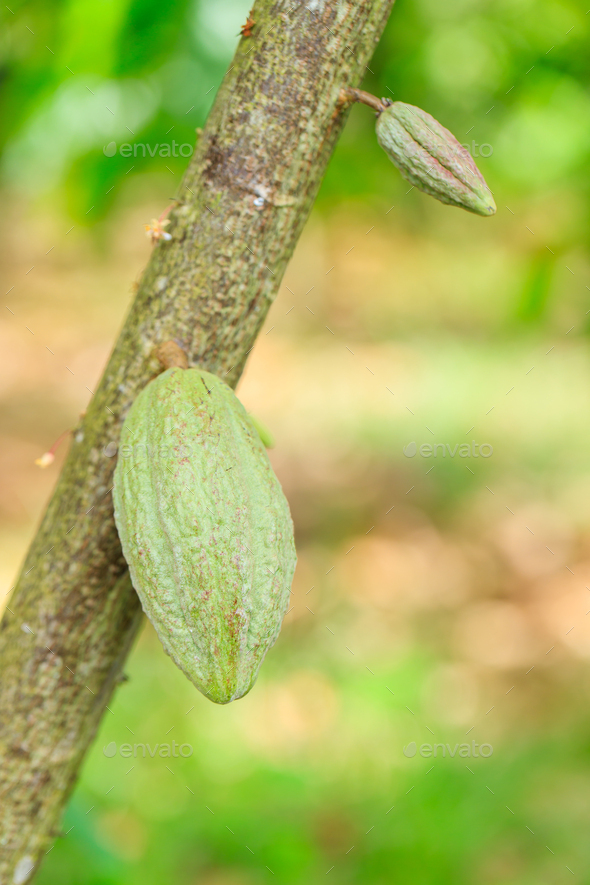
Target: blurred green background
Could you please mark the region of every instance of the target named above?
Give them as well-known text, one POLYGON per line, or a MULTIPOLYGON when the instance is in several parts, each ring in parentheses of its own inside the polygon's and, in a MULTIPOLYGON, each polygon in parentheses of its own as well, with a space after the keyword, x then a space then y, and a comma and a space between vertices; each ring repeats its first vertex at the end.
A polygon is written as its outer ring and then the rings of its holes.
MULTIPOLYGON (((43 885, 256 885, 267 882, 456 885, 515 885, 590 881, 590 668, 590 420, 588 174, 590 169, 589 14, 580 4, 549 0, 399 0, 365 79, 365 89, 424 107, 468 145, 497 198, 498 216, 481 220, 411 191, 375 143, 372 112, 355 106, 297 251, 237 393, 277 439, 271 457, 292 506, 299 554, 291 611, 250 695, 229 707, 215 707, 197 693, 163 653, 150 627, 143 631, 86 764, 57 839, 38 878, 43 885), (426 743, 460 744, 492 744, 490 757, 403 755, 426 743), (160 756, 153 748, 174 740, 194 750, 188 758, 160 756), (138 744, 136 757, 120 755, 125 743, 138 744), (439 442, 436 457, 420 447, 439 442)), ((41 472, 33 462, 86 407, 151 249, 142 225, 166 208, 188 160, 179 156, 108 156, 110 144, 192 144, 231 58, 250 3, 239 0, 55 0, 12 4, 0 13, 2 215, 0 245, 5 296, 2 323, 0 507, 2 598, 12 581, 58 474, 66 443, 52 468, 41 472)))

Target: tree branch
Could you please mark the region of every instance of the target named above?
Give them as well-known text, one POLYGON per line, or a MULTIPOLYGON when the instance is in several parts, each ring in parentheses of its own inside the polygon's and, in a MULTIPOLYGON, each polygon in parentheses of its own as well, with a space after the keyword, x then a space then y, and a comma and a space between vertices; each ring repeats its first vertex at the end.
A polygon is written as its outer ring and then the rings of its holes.
POLYGON ((345 119, 339 99, 341 87, 360 82, 389 15, 393 0, 318 0, 312 10, 288 0, 259 0, 254 9, 252 36, 241 39, 182 184, 178 202, 170 215, 171 241, 157 243, 113 353, 85 417, 74 432, 71 449, 50 505, 29 551, 20 578, 0 626, 0 883, 29 882, 56 835, 57 824, 87 749, 94 736, 141 621, 140 603, 129 581, 113 519, 111 492, 114 461, 106 444, 118 442, 121 425, 136 395, 160 369, 155 349, 171 339, 187 354, 189 366, 202 366, 235 386, 297 242, 345 119))

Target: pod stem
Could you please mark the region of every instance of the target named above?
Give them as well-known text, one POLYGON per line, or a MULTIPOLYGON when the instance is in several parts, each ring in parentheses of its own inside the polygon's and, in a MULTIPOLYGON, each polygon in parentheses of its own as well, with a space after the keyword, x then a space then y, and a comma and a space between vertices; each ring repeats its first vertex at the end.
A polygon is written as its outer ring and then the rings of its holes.
POLYGON ((169 340, 156 348, 155 355, 162 366, 164 370, 174 367, 179 367, 183 369, 188 369, 188 360, 187 355, 183 349, 173 340, 169 340))
POLYGON ((359 89, 347 87, 343 87, 340 92, 339 101, 341 105, 354 102, 362 103, 374 109, 379 114, 387 107, 390 102, 386 99, 380 99, 370 93, 359 89))

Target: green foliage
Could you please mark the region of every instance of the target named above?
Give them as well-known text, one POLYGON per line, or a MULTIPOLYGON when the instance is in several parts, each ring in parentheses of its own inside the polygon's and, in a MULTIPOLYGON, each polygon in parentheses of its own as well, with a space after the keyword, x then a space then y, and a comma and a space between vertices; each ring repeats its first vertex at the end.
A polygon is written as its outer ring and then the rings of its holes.
POLYGON ((0 145, 5 148, 4 177, 36 195, 47 194, 62 199, 75 220, 91 225, 106 213, 132 175, 164 173, 170 180, 170 190, 175 190, 188 155, 162 156, 161 145, 195 145, 195 127, 202 126, 233 49, 246 4, 238 3, 230 12, 230 29, 211 1, 196 5, 185 0, 165 4, 108 0, 75 0, 55 4, 51 14, 39 3, 4 10, 4 38, 0 56, 4 83, 0 99, 1 118, 0 145), (119 153, 107 158, 102 150, 113 141, 118 145, 152 145, 153 158, 141 147, 127 159, 119 153))
POLYGON ((520 301, 517 307, 517 317, 527 323, 535 323, 541 320, 546 310, 551 292, 551 288, 556 260, 554 256, 547 249, 535 254, 531 257, 529 270, 521 294, 520 301))
MULTIPOLYGON (((238 39, 237 35, 249 9, 249 1, 177 0, 170 4, 124 0, 72 0, 65 2, 22 4, 4 10, 0 143, 6 145, 5 174, 39 193, 62 194, 76 220, 92 223, 85 213, 94 204, 94 220, 107 211, 130 176, 165 173, 174 189, 187 159, 159 157, 105 158, 102 148, 109 143, 194 143, 194 128, 202 125, 238 39)), ((415 104, 433 115, 462 142, 492 145, 493 155, 475 158, 492 189, 509 187, 522 195, 548 187, 588 187, 590 104, 585 87, 590 65, 585 48, 589 24, 586 14, 570 3, 545 0, 486 6, 466 0, 440 5, 431 0, 399 0, 367 75, 365 87, 376 94, 415 104)), ((357 108, 329 171, 322 193, 322 201, 360 194, 376 200, 406 192, 371 138, 372 118, 366 108, 357 108)))

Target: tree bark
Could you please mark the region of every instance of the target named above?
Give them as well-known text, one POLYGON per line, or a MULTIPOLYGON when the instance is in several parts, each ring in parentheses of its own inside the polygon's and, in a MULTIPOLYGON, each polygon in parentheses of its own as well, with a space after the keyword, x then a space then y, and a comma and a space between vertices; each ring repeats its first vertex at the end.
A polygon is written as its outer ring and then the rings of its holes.
POLYGON ((342 87, 359 86, 394 0, 311 0, 308 6, 288 0, 261 0, 254 6, 252 37, 242 37, 185 176, 168 230, 173 239, 157 243, 119 338, 96 393, 73 436, 72 447, 51 502, 30 549, 0 627, 0 885, 29 882, 56 836, 59 819, 141 622, 141 608, 128 576, 113 519, 111 491, 115 457, 108 457, 118 440, 121 424, 136 395, 158 371, 155 348, 173 338, 187 354, 189 365, 203 367, 235 386, 290 259, 347 115, 338 97, 342 87))

